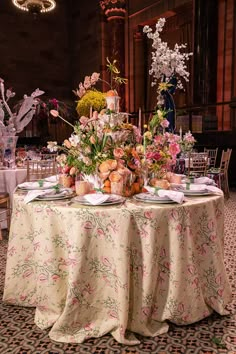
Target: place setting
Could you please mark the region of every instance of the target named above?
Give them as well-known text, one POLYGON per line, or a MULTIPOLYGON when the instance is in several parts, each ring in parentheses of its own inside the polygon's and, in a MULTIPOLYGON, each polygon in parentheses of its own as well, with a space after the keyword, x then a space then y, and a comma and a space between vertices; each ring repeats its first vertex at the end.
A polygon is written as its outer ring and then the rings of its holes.
POLYGON ((135 201, 147 203, 162 204, 170 204, 175 203, 182 204, 185 200, 184 193, 180 191, 176 191, 158 188, 149 186, 145 186, 145 190, 147 190, 147 192, 140 193, 133 196, 133 198, 135 201))
POLYGON ((199 196, 218 195, 223 195, 223 192, 219 188, 214 185, 201 184, 193 183, 186 182, 186 183, 175 185, 174 190, 181 192, 185 195, 187 196, 191 196, 195 197, 199 196))
POLYGON ((82 204, 80 205, 93 206, 109 206, 124 203, 126 199, 126 198, 119 195, 113 194, 93 193, 90 194, 80 195, 73 198, 72 202, 82 204))

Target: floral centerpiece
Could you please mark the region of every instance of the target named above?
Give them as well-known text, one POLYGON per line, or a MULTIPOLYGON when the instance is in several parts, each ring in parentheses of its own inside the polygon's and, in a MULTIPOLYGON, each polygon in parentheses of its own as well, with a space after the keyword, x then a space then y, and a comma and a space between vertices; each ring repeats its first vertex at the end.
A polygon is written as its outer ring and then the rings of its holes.
MULTIPOLYGON (((84 179, 95 184, 97 189, 103 187, 106 192, 112 192, 112 183, 118 183, 120 188, 122 188, 121 194, 128 192, 131 184, 138 181, 139 177, 139 173, 141 166, 141 155, 139 152, 143 153, 142 149, 137 149, 137 145, 141 138, 139 129, 135 126, 126 122, 126 116, 121 113, 107 115, 103 110, 101 113, 93 112, 92 118, 82 116, 74 127, 74 131, 69 139, 64 140, 61 148, 67 156, 63 161, 67 166, 74 167, 82 175, 84 179)), ((50 111, 56 116, 58 116, 57 111, 50 111)))
POLYGON ((153 117, 149 123, 149 126, 144 126, 150 128, 144 132, 143 140, 144 148, 144 169, 146 168, 147 174, 151 177, 150 182, 151 185, 157 186, 160 179, 165 179, 168 171, 171 171, 173 165, 175 164, 177 155, 180 153, 180 136, 169 132, 165 131, 169 124, 168 120, 166 118, 167 112, 166 110, 158 109, 156 114, 153 117))
POLYGON ((191 152, 193 148, 195 143, 196 143, 196 139, 195 139, 190 131, 189 131, 185 133, 183 137, 181 137, 180 144, 182 153, 186 153, 191 152))
POLYGON ((152 61, 149 73, 153 77, 152 86, 157 85, 157 106, 164 106, 168 113, 167 117, 170 123, 169 130, 173 131, 175 128, 175 108, 173 94, 177 88, 183 89, 182 79, 189 82, 189 74, 186 63, 193 53, 184 53, 180 52, 187 47, 186 43, 181 45, 175 44, 174 49, 170 49, 167 43, 162 41, 160 34, 163 30, 166 20, 165 18, 161 18, 157 21, 155 33, 147 24, 143 29, 143 32, 147 34, 147 37, 153 40, 152 46, 154 50, 152 53, 152 61))
POLYGON ((79 86, 76 90, 73 90, 74 94, 80 99, 77 102, 76 110, 79 116, 92 116, 92 111, 96 111, 99 112, 106 107, 110 110, 115 112, 119 111, 119 99, 118 94, 116 89, 119 85, 127 83, 127 79, 119 76, 120 72, 117 66, 117 61, 115 58, 112 62, 106 57, 107 63, 107 69, 110 75, 110 82, 104 80, 100 78, 100 73, 95 72, 90 76, 86 76, 83 83, 80 81, 79 86), (100 92, 100 91, 95 89, 94 87, 99 81, 104 82, 108 85, 109 91, 105 93, 100 92))
MULTIPOLYGON (((169 111, 159 106, 146 128, 142 137, 140 128, 128 122, 128 115, 109 108, 107 102, 107 107, 102 109, 100 105, 97 111, 91 111, 91 106, 87 105, 85 111, 81 110, 81 103, 88 93, 92 91, 92 87, 99 81, 100 77, 98 73, 93 73, 90 77, 86 77, 83 83, 80 83, 76 93, 80 99, 77 104, 78 112, 80 116, 78 122, 74 125, 68 122, 73 128, 73 132, 71 136, 63 142, 61 149, 66 156, 64 161, 67 166, 74 167, 85 180, 93 184, 96 189, 102 190, 108 193, 114 193, 128 196, 141 191, 145 179, 154 184, 157 178, 164 178, 175 162, 177 155, 180 151, 179 141, 180 137, 172 133, 164 131, 170 126, 167 117, 169 111), (80 115, 83 112, 87 114, 80 115)), ((118 76, 119 72, 116 66, 116 60, 111 63, 108 59, 108 67, 112 75, 112 80, 120 84, 125 83, 124 79, 118 76)), ((50 112, 55 116, 65 120, 56 110, 50 112)))

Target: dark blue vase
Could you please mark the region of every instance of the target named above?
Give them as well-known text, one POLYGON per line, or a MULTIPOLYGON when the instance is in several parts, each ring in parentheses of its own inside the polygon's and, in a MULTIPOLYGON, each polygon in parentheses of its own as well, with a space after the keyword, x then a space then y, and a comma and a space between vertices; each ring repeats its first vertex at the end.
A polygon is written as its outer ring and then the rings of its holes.
POLYGON ((161 93, 162 97, 163 95, 164 103, 164 108, 169 111, 166 117, 169 122, 169 126, 167 130, 167 131, 174 132, 175 128, 176 115, 176 111, 174 102, 173 95, 175 91, 177 84, 177 80, 175 76, 173 76, 167 83, 171 85, 167 90, 162 90, 161 93))

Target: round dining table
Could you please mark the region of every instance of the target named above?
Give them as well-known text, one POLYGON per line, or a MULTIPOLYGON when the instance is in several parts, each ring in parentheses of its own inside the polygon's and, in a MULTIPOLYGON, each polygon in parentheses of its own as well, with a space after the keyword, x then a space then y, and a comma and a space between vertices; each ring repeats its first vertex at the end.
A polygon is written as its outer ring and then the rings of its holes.
POLYGON ((13 168, 6 168, 2 167, 1 169, 0 167, 0 192, 5 193, 9 193, 12 203, 12 199, 14 191, 17 185, 21 183, 25 182, 27 175, 27 169, 25 168, 17 168, 19 167, 13 168))
POLYGON ((169 321, 178 325, 188 325, 203 319, 215 311, 222 315, 227 314, 226 305, 230 303, 232 294, 224 264, 224 196, 213 195, 190 197, 182 204, 157 204, 136 201, 133 197, 120 204, 94 206, 82 205, 72 199, 24 202, 24 192, 18 190, 14 195, 14 205, 9 240, 3 301, 8 304, 30 307, 35 307, 35 324, 43 330, 49 328, 50 339, 60 342, 81 343, 89 338, 102 336, 109 332, 118 342, 130 345, 139 343, 135 333, 145 336, 156 336, 168 331, 169 321))

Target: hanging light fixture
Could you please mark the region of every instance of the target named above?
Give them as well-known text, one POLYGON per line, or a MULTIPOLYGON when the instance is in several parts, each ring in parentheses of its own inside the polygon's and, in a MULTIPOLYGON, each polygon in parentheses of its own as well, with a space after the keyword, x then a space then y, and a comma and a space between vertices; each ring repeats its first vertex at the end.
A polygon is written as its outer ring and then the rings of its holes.
POLYGON ((43 13, 51 11, 55 8, 56 4, 55 0, 12 0, 13 4, 20 9, 24 11, 27 11, 36 15, 40 13, 43 13))

